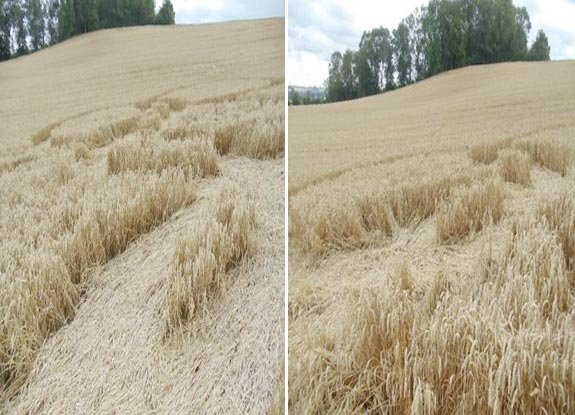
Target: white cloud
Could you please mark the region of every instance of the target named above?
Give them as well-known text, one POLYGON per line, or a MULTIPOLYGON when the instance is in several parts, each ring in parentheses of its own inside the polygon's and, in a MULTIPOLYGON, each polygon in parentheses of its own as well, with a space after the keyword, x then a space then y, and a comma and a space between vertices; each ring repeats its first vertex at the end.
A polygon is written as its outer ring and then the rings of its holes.
MULTIPOLYGON (((382 1, 372 0, 288 0, 288 48, 287 79, 289 84, 304 85, 320 85, 327 76, 327 67, 330 55, 336 50, 356 49, 363 31, 382 26, 393 29, 417 7, 427 4, 427 0, 386 0, 382 1)), ((552 59, 575 59, 575 0, 514 0, 515 6, 525 6, 529 13, 532 25, 530 36, 530 43, 534 40, 538 30, 543 28, 550 42, 552 59)))
POLYGON ((571 59, 575 58, 573 51, 575 47, 575 2, 567 0, 517 0, 513 3, 517 5, 525 6, 529 12, 532 28, 530 35, 530 43, 534 40, 539 29, 543 29, 547 35, 551 49, 551 59, 571 59))
POLYGON ((293 51, 288 59, 286 68, 288 74, 293 74, 289 79, 289 85, 306 86, 312 85, 317 86, 321 86, 326 77, 326 69, 328 64, 328 60, 322 58, 315 54, 305 51, 293 51))
POLYGON ((265 1, 257 0, 172 0, 176 17, 176 24, 201 23, 232 20, 269 17, 276 16, 284 16, 284 0, 269 0, 265 1))
POLYGON ((564 47, 563 52, 564 53, 562 53, 565 59, 575 59, 575 44, 571 44, 564 47))
POLYGON ((379 26, 395 28, 399 22, 416 8, 424 4, 426 0, 381 1, 364 0, 288 0, 288 46, 287 79, 289 84, 302 85, 321 85, 327 77, 327 68, 330 56, 335 50, 356 49, 363 32, 379 26))

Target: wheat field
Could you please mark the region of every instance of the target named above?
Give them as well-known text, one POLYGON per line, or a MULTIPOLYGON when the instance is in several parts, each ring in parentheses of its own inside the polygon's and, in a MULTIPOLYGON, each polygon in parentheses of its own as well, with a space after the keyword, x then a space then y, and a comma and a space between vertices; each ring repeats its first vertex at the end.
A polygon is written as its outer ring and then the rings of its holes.
POLYGON ((575 115, 575 61, 536 63, 510 63, 470 67, 448 72, 399 90, 359 100, 322 105, 289 108, 289 386, 289 412, 295 414, 566 414, 575 412, 575 115))
POLYGON ((89 33, 33 54, 0 64, 0 112, 3 118, 0 133, 0 413, 268 413, 275 410, 283 387, 284 267, 284 18, 187 26, 124 28, 89 33))

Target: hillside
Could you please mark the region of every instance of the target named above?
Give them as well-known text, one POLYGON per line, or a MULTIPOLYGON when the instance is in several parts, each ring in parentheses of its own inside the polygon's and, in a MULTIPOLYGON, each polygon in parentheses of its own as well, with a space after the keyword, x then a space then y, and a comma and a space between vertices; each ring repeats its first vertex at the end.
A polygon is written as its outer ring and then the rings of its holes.
POLYGON ((469 414, 568 413, 575 409, 575 283, 575 193, 575 143, 575 61, 538 63, 510 63, 470 67, 441 74, 399 90, 353 101, 289 109, 289 225, 290 244, 289 285, 289 392, 291 413, 308 413, 469 414))
POLYGON ((462 148, 477 141, 536 134, 540 130, 557 130, 572 126, 571 119, 573 111, 573 61, 535 63, 510 63, 469 67, 441 74, 432 78, 392 92, 350 102, 343 102, 323 107, 290 108, 290 116, 294 119, 290 126, 290 159, 290 192, 357 167, 377 163, 396 156, 403 156, 408 153, 425 153, 432 142, 436 150, 462 148))
POLYGON ((280 403, 283 385, 284 189, 284 19, 269 19, 189 26, 123 28, 86 34, 25 57, 0 64, 0 110, 3 122, 0 141, 0 413, 267 413, 280 403))
POLYGON ((0 84, 2 92, 0 99, 0 111, 3 115, 4 127, 0 133, 0 142, 13 146, 23 145, 22 140, 47 124, 91 111, 124 105, 156 95, 192 95, 196 100, 251 88, 257 83, 265 84, 269 78, 283 78, 283 49, 279 48, 280 25, 278 18, 226 23, 225 30, 218 24, 134 27, 104 30, 76 37, 34 54, 3 63, 0 67, 0 84), (264 69, 261 60, 267 60, 268 66, 264 69))

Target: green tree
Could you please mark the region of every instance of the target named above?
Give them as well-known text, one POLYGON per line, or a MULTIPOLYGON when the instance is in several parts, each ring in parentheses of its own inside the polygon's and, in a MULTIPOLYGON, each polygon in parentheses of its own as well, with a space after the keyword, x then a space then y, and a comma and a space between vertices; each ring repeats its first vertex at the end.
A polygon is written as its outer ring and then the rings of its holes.
POLYGON ((77 33, 76 28, 76 16, 74 6, 74 0, 61 0, 60 7, 58 11, 58 27, 59 31, 58 36, 58 40, 61 41, 65 40, 73 36, 77 33))
POLYGON ((294 105, 300 105, 301 103, 300 97, 298 92, 295 90, 293 90, 291 101, 291 104, 294 105))
POLYGON ((441 70, 449 70, 464 66, 466 57, 466 47, 464 25, 464 13, 460 1, 440 0, 437 5, 437 15, 439 35, 441 50, 441 56, 440 60, 441 66, 441 70))
POLYGON ((125 22, 125 13, 127 9, 127 5, 125 0, 100 0, 99 9, 99 17, 100 27, 105 28, 109 28, 118 27, 122 26, 125 22))
POLYGON ((396 67, 398 74, 398 81, 400 86, 404 86, 411 83, 411 71, 412 63, 409 28, 405 21, 402 21, 393 32, 393 51, 395 58, 396 67))
POLYGON ((422 29, 421 48, 425 58, 422 68, 424 78, 434 75, 441 71, 441 48, 438 21, 436 18, 437 14, 437 1, 432 1, 426 6, 422 7, 422 14, 421 23, 422 29))
POLYGON ((28 37, 27 29, 25 21, 25 10, 20 2, 16 1, 13 1, 12 6, 12 13, 13 24, 15 29, 16 45, 16 55, 22 55, 28 53, 27 35, 28 37))
MULTIPOLYGON (((155 0, 142 0, 142 15, 143 19, 142 24, 154 24, 156 16, 155 15, 155 0)), ((174 24, 175 22, 175 13, 173 10, 173 4, 172 7, 172 13, 174 24)))
POLYGON ((77 0, 73 1, 75 17, 75 27, 74 34, 80 34, 90 32, 99 29, 99 4, 98 0, 77 0))
POLYGON ((175 15, 172 4, 170 0, 164 0, 164 1, 156 17, 156 24, 165 25, 170 25, 175 24, 175 15))
POLYGON ((129 0, 129 13, 126 14, 130 19, 129 25, 140 25, 153 24, 155 19, 154 6, 154 0, 129 0))
POLYGON ((32 50, 36 51, 45 46, 45 29, 46 11, 41 1, 42 0, 26 0, 26 15, 28 27, 27 27, 30 38, 31 46, 32 50))
POLYGON ((514 7, 512 0, 429 0, 426 6, 417 9, 400 23, 391 35, 388 29, 380 27, 363 33, 357 52, 348 51, 343 56, 339 53, 332 55, 326 92, 328 101, 347 99, 369 95, 394 88, 396 79, 400 86, 432 76, 441 72, 470 64, 492 63, 527 59, 534 60, 549 59, 549 46, 547 37, 541 32, 530 49, 526 46, 531 24, 526 7, 514 7))
POLYGON ((367 73, 365 84, 365 88, 368 94, 379 92, 385 87, 385 73, 388 53, 391 49, 391 36, 389 30, 383 27, 378 27, 364 34, 360 43, 360 52, 364 49, 365 58, 370 68, 358 68, 358 71, 369 69, 367 73))
POLYGON ((58 17, 59 13, 60 3, 58 0, 49 0, 47 7, 47 13, 46 28, 50 45, 58 42, 59 30, 59 21, 58 17))
POLYGON ((425 75, 425 56, 423 47, 422 24, 422 13, 421 9, 417 8, 405 19, 409 29, 410 39, 410 51, 412 63, 411 71, 412 71, 411 77, 412 81, 417 81, 423 79, 425 75))
POLYGON ((343 55, 342 59, 341 68, 341 76, 343 83, 343 90, 344 100, 347 100, 357 98, 358 94, 357 85, 357 81, 355 67, 355 52, 348 49, 343 55))
POLYGON ((11 18, 9 5, 6 0, 0 0, 0 61, 6 60, 11 57, 11 18))
POLYGON ((355 56, 356 61, 355 64, 357 76, 357 80, 358 96, 367 96, 379 92, 379 69, 381 58, 374 46, 374 38, 372 32, 364 32, 361 39, 358 51, 355 56))
POLYGON ((516 23, 513 27, 515 28, 514 43, 513 49, 515 50, 515 59, 526 59, 528 51, 527 46, 529 33, 531 29, 531 24, 530 20, 529 15, 525 7, 524 7, 514 9, 516 10, 515 17, 516 23))
POLYGON ((548 43, 548 39, 543 30, 539 30, 535 40, 528 52, 528 60, 535 61, 550 60, 550 48, 548 43))
POLYGON ((381 73, 380 78, 382 86, 387 90, 394 89, 395 85, 394 80, 394 76, 395 68, 393 62, 393 40, 390 31, 386 28, 380 28, 377 37, 377 48, 381 56, 381 73))
POLYGON ((343 100, 344 98, 344 88, 341 70, 342 64, 342 56, 340 52, 336 50, 331 56, 328 69, 328 76, 326 88, 326 99, 331 102, 343 100))

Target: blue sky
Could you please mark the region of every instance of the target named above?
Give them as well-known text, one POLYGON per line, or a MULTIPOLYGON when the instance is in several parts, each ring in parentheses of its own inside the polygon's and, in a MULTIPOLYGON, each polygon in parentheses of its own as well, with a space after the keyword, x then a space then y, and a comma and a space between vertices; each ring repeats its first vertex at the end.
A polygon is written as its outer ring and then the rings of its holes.
MULTIPOLYGON (((327 76, 328 60, 334 50, 356 49, 362 32, 382 25, 394 29, 399 22, 416 8, 427 2, 426 0, 288 0, 288 58, 286 67, 288 84, 304 86, 321 85, 327 76)), ((538 30, 543 29, 548 37, 551 48, 551 59, 575 59, 575 0, 513 0, 515 6, 525 6, 529 13, 532 26, 530 34, 530 44, 534 39, 538 30)))

